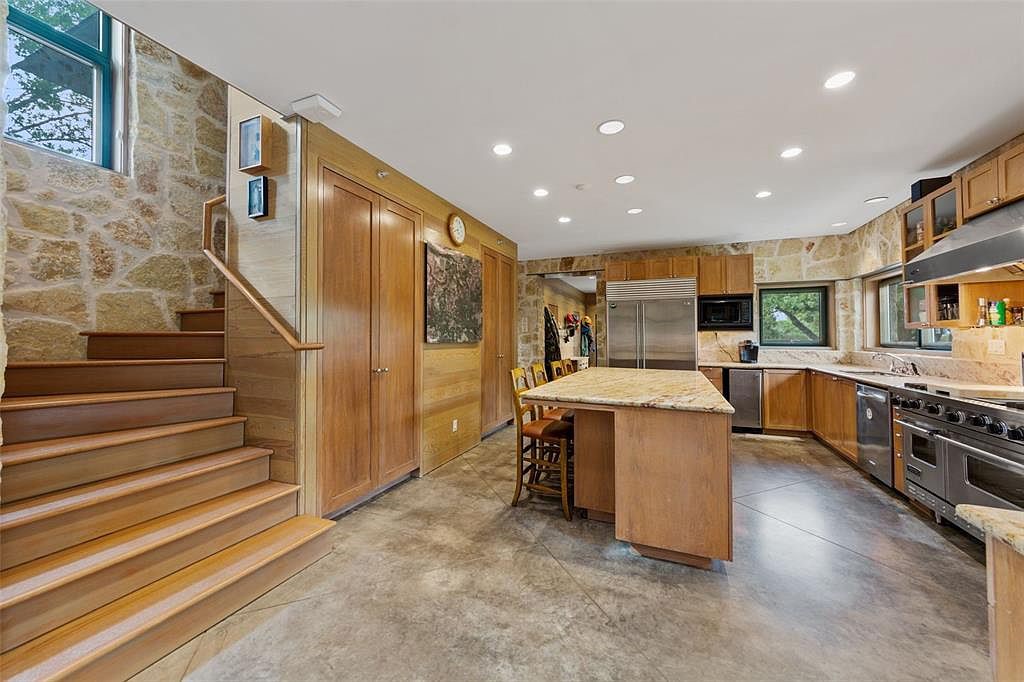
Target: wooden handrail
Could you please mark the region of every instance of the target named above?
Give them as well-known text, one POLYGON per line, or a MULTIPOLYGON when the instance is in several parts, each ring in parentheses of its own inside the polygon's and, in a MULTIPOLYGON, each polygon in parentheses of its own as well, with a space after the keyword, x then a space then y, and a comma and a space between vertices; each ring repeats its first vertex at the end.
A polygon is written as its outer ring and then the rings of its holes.
POLYGON ((258 299, 249 286, 220 259, 213 250, 213 209, 226 201, 226 195, 221 195, 204 202, 203 213, 202 251, 231 285, 238 289, 242 294, 288 345, 293 350, 297 351, 316 350, 323 349, 324 345, 320 343, 306 343, 299 341, 286 324, 279 319, 275 312, 258 299))

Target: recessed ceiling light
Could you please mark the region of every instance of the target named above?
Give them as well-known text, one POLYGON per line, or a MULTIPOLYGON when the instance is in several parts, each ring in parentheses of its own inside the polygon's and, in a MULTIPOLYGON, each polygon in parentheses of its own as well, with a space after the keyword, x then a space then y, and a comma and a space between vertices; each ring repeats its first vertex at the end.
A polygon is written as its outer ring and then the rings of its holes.
POLYGON ((793 147, 783 150, 780 154, 781 158, 788 159, 798 156, 803 152, 802 148, 798 147, 793 147))
POLYGON ((866 199, 864 203, 869 204, 878 203, 883 202, 888 200, 888 196, 877 196, 866 199))
POLYGON ((839 227, 846 226, 848 223, 844 221, 839 221, 841 222, 835 222, 831 224, 831 227, 839 227))
POLYGON ((493 153, 499 156, 503 156, 511 154, 512 148, 509 144, 505 143, 499 143, 494 145, 492 149, 493 153))
POLYGON ((545 197, 549 195, 549 191, 543 188, 538 188, 533 191, 533 195, 536 197, 545 197))
POLYGON ((856 76, 855 72, 851 71, 841 71, 831 76, 825 81, 824 86, 827 89, 835 89, 843 87, 853 81, 856 76))
POLYGON ((631 215, 635 215, 639 214, 643 212, 643 208, 631 208, 627 210, 627 213, 631 215))
POLYGON ((627 184, 632 183, 635 179, 635 177, 631 175, 622 175, 615 178, 615 182, 618 184, 627 184))
POLYGON ((605 135, 613 135, 622 131, 625 126, 624 122, 620 120, 609 120, 601 123, 597 128, 599 132, 605 135))
POLYGON ((767 190, 761 190, 763 191, 758 191, 755 195, 755 197, 760 199, 770 197, 772 194, 772 192, 767 190))
POLYGON ((567 216, 562 216, 558 218, 558 222, 563 224, 571 222, 571 218, 567 216))

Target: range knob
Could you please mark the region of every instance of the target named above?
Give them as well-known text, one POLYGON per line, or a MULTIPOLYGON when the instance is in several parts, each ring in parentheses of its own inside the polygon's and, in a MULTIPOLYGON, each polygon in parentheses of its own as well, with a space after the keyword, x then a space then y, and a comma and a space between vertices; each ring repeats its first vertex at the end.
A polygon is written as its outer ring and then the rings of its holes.
POLYGON ((967 418, 965 413, 961 410, 947 410, 946 415, 945 413, 946 420, 952 423, 961 424, 965 422, 967 418))
POLYGON ((894 407, 900 407, 904 405, 904 400, 901 396, 897 395, 893 395, 891 398, 891 405, 894 407))
POLYGON ((926 411, 931 414, 940 414, 941 410, 941 406, 937 404, 933 403, 929 403, 925 405, 926 411))
POLYGON ((991 417, 987 415, 979 415, 974 416, 971 421, 972 425, 979 427, 987 428, 993 421, 991 417))
POLYGON ((1009 439, 1013 440, 1018 441, 1024 440, 1024 428, 1018 426, 1010 429, 1007 435, 1009 439))
POLYGON ((1007 435, 1008 428, 1005 422, 1001 421, 995 421, 987 427, 988 432, 994 435, 1001 435, 999 436, 1007 435))
POLYGON ((911 399, 905 402, 905 406, 911 409, 921 409, 922 405, 922 401, 919 399, 911 399))

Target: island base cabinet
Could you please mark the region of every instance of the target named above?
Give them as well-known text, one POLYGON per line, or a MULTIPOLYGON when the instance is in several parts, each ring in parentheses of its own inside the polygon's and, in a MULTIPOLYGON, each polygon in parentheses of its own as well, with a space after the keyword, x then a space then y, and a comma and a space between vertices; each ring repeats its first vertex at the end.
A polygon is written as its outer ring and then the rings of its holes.
POLYGON ((615 414, 615 538, 631 543, 639 553, 656 558, 709 569, 712 559, 732 560, 731 415, 725 414, 652 409, 616 409, 615 414))
POLYGON ((990 642, 990 651, 993 679, 999 682, 1024 679, 1024 616, 1024 556, 1003 540, 988 534, 986 538, 986 556, 990 642))
POLYGON ((576 408, 574 420, 574 506, 586 510, 589 519, 601 521, 612 521, 615 511, 615 413, 611 411, 585 410, 576 408))

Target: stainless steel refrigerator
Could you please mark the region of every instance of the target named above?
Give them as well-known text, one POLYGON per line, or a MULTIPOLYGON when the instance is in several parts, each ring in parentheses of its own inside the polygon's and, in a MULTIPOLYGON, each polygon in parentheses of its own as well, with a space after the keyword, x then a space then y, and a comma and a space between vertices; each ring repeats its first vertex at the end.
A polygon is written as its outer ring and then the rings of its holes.
POLYGON ((606 291, 607 305, 608 356, 610 366, 655 369, 695 370, 697 366, 696 280, 691 278, 678 278, 667 280, 651 280, 636 282, 608 282, 606 291))

